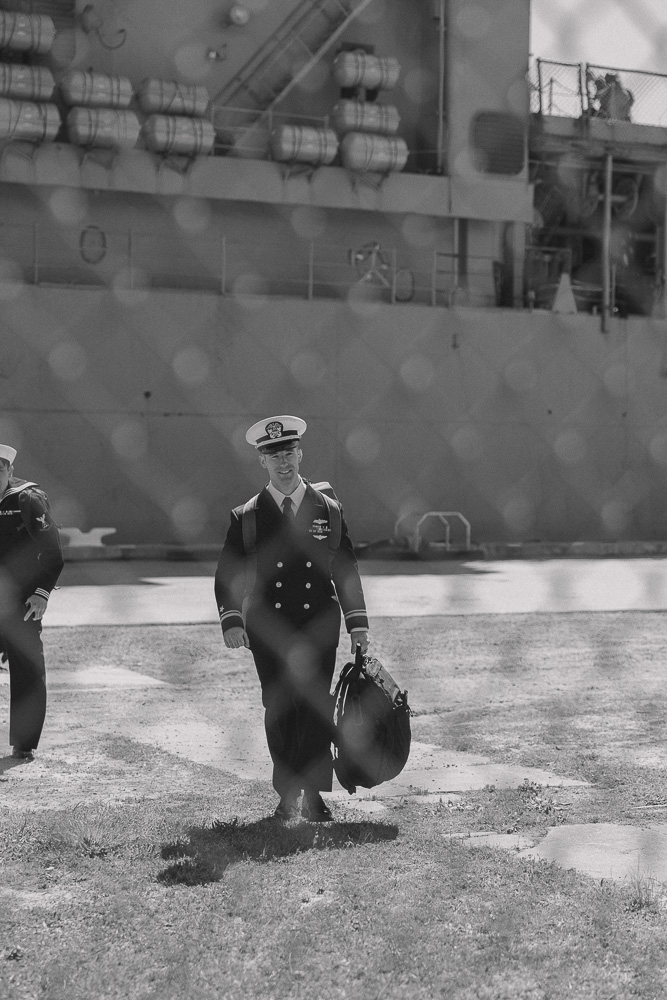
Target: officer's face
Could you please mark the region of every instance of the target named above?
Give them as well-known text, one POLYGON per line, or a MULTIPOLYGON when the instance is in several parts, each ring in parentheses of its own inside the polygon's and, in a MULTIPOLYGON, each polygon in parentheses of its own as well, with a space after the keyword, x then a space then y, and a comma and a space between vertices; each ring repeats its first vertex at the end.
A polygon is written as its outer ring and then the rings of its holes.
POLYGON ((299 483, 299 467, 302 457, 302 450, 295 444, 287 444, 284 449, 270 453, 260 455, 260 463, 268 472, 271 484, 281 493, 288 495, 294 491, 299 483))
POLYGON ((7 488, 9 483, 9 479, 13 472, 13 467, 4 460, 0 458, 0 495, 4 493, 7 488))

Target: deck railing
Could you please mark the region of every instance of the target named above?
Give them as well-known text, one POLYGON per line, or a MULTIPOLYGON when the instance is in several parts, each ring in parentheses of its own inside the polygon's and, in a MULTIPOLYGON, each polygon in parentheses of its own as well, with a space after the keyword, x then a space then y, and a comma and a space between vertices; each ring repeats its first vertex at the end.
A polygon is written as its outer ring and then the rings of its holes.
POLYGON ((578 118, 582 117, 601 118, 616 122, 630 122, 643 125, 667 127, 667 74, 582 63, 567 63, 536 59, 531 70, 531 110, 535 113, 564 117, 578 118))
POLYGON ((30 225, 0 225, 0 287, 15 283, 93 288, 107 287, 116 290, 167 289, 239 296, 286 296, 302 298, 370 298, 394 304, 411 302, 429 306, 491 306, 499 304, 498 287, 499 262, 490 256, 469 256, 463 261, 456 253, 438 249, 421 251, 385 246, 375 240, 355 247, 295 240, 287 244, 262 240, 244 241, 224 235, 159 235, 132 229, 108 230, 92 224, 79 228, 38 223, 30 225))

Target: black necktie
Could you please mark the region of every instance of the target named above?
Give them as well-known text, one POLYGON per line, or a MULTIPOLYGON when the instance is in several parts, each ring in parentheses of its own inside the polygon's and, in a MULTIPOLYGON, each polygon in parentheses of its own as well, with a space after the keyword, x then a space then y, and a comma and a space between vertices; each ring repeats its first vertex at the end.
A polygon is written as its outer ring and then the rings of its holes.
POLYGON ((287 521, 291 524, 294 522, 295 516, 293 508, 293 502, 289 496, 286 496, 282 503, 282 507, 283 513, 287 521))

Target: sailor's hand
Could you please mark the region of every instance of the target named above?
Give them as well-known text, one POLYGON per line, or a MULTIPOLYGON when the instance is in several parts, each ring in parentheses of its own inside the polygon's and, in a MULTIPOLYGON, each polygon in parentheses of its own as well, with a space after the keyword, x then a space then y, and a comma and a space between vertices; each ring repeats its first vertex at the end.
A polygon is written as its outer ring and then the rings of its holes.
POLYGON ((24 617, 24 621, 26 621, 32 617, 37 621, 41 621, 46 610, 47 606, 47 600, 41 596, 33 593, 27 600, 25 604, 28 610, 24 617))
POLYGON ((362 654, 366 654, 369 646, 368 632, 365 630, 353 630, 351 633, 351 653, 356 655, 356 649, 357 645, 360 645, 362 654))
POLYGON ((246 631, 240 627, 232 627, 225 631, 223 634, 225 645, 229 648, 239 648, 244 646, 249 648, 249 641, 246 631))

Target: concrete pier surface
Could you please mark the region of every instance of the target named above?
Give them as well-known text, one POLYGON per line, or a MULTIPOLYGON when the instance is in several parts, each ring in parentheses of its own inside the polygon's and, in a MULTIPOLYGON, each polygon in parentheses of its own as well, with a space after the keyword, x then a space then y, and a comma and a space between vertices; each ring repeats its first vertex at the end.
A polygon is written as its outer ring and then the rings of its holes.
MULTIPOLYGON (((436 619, 442 616, 558 615, 579 612, 667 612, 667 557, 414 562, 362 561, 360 566, 371 619, 436 619)), ((187 764, 203 765, 238 775, 238 779, 271 781, 260 711, 242 702, 231 730, 202 716, 170 682, 142 672, 140 663, 103 662, 91 655, 90 662, 71 668, 62 665, 48 670, 50 704, 96 696, 106 702, 106 715, 98 725, 100 734, 123 738, 187 764), (173 702, 178 697, 179 709, 165 720, 158 711, 148 720, 145 706, 164 698, 173 702), (117 708, 112 693, 122 693, 126 703, 122 713, 117 708)), ((68 562, 44 620, 47 638, 63 628, 171 625, 217 625, 217 613, 213 593, 214 562, 215 561, 109 560, 68 562)), ((485 787, 515 788, 527 781, 553 788, 585 784, 551 770, 498 763, 483 755, 451 751, 432 743, 414 740, 410 760, 399 777, 371 790, 360 789, 353 798, 337 785, 330 799, 362 813, 384 813, 400 800, 454 803, 464 792, 485 787)), ((471 847, 505 847, 523 856, 547 859, 598 878, 631 879, 641 875, 667 882, 667 825, 637 826, 606 823, 553 827, 542 841, 534 843, 518 836, 490 831, 469 837, 471 847)), ((6 805, 20 802, 18 779, 23 783, 30 774, 48 781, 51 755, 76 749, 78 735, 51 732, 48 725, 39 755, 28 771, 0 766, 11 780, 2 787, 6 805)), ((6 699, 8 675, 0 669, 0 698, 6 699)), ((0 711, 0 740, 6 741, 6 711, 0 711)), ((241 668, 252 670, 248 652, 241 668)))
MULTIPOLYGON (((370 618, 444 615, 542 613, 585 611, 667 611, 667 558, 660 557, 634 558, 416 562, 360 561, 370 618)), ((213 591, 214 562, 106 561, 67 563, 58 588, 50 600, 44 626, 209 623, 218 621, 213 591)))

